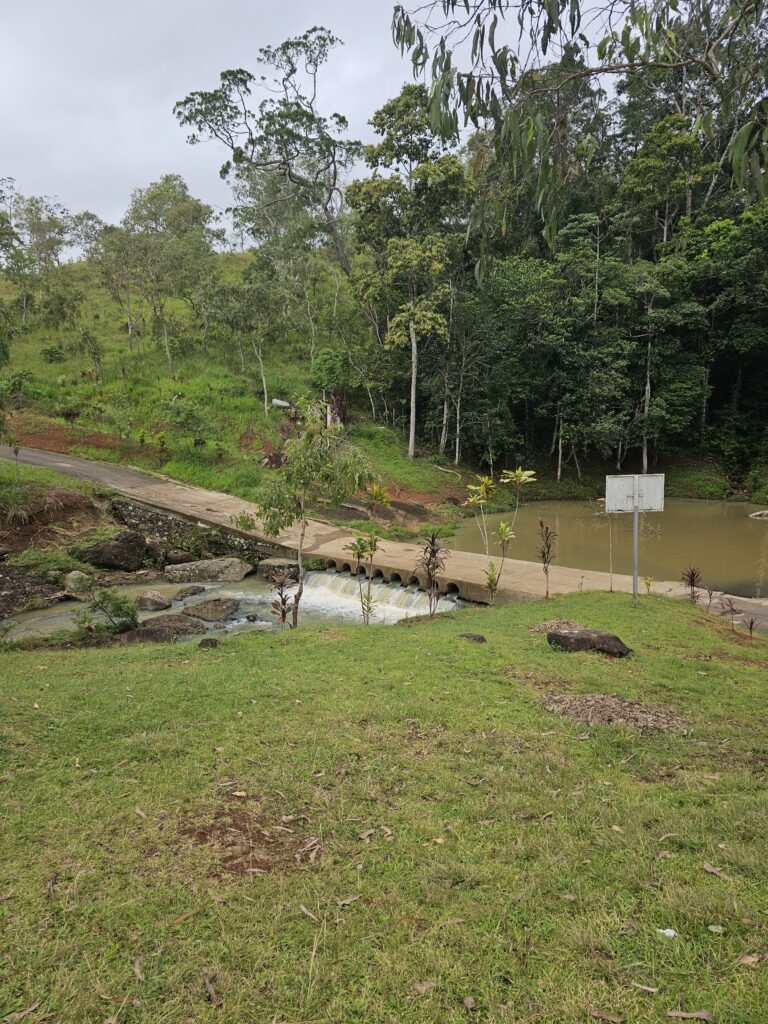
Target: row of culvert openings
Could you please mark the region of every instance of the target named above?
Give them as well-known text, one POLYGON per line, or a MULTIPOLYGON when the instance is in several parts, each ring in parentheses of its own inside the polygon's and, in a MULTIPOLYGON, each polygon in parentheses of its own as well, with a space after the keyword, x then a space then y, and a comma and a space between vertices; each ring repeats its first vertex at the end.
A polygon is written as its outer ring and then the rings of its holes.
MULTIPOLYGON (((413 575, 409 577, 407 583, 404 583, 401 575, 397 573, 393 573, 390 577, 389 583, 397 583, 403 586, 411 585, 420 583, 417 576, 413 575)), ((350 564, 346 563, 342 564, 340 569, 336 568, 334 563, 329 563, 328 568, 334 568, 335 571, 352 573, 352 568, 350 564)), ((446 594, 459 596, 460 591, 458 586, 454 583, 449 583, 446 588, 446 594)), ((384 580, 384 575, 382 570, 378 569, 373 572, 372 578, 384 580)), ((361 575, 366 575, 366 570, 364 566, 360 566, 357 572, 361 575)))

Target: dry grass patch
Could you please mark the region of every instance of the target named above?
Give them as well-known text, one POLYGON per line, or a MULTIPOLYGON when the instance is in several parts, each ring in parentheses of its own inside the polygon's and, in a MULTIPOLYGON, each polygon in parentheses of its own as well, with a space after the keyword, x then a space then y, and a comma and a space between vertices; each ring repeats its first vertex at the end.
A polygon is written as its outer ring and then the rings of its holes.
POLYGON ((543 696, 543 704, 553 713, 590 726, 598 724, 633 728, 647 734, 670 732, 687 734, 690 726, 675 714, 665 709, 612 695, 593 693, 580 695, 550 694, 543 696))
POLYGON ((217 877, 233 876, 242 877, 270 874, 286 874, 306 864, 315 864, 323 853, 323 844, 320 837, 309 832, 309 816, 302 813, 283 816, 276 822, 255 813, 244 799, 233 794, 224 806, 219 807, 212 816, 188 817, 181 823, 180 834, 190 845, 210 847, 214 851, 216 863, 212 873, 217 877))

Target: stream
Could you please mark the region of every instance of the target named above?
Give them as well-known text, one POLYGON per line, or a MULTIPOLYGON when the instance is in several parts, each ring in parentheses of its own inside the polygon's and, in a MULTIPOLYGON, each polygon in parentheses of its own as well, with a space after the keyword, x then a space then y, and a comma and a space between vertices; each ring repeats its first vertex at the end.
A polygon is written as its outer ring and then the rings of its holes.
MULTIPOLYGON (((271 631, 278 628, 270 606, 276 594, 270 583, 254 574, 237 583, 206 583, 204 593, 182 600, 173 600, 178 592, 187 588, 188 584, 171 584, 158 580, 120 587, 120 591, 133 598, 148 590, 157 591, 173 601, 172 607, 162 611, 138 613, 140 621, 163 615, 182 613, 197 603, 215 598, 233 598, 241 603, 236 617, 221 624, 205 624, 205 631, 187 639, 198 640, 203 636, 233 635, 248 631, 271 631)), ((330 570, 323 572, 308 572, 300 605, 300 623, 311 625, 338 623, 354 624, 362 622, 358 577, 348 572, 340 573, 330 570)), ((407 617, 428 614, 428 596, 414 585, 404 586, 372 580, 370 592, 375 603, 371 624, 390 624, 407 617)), ((49 636, 60 631, 75 629, 74 617, 86 606, 75 600, 61 602, 43 609, 13 615, 11 629, 6 638, 12 640, 49 636)), ((438 612, 464 607, 463 602, 450 595, 438 600, 438 612)))

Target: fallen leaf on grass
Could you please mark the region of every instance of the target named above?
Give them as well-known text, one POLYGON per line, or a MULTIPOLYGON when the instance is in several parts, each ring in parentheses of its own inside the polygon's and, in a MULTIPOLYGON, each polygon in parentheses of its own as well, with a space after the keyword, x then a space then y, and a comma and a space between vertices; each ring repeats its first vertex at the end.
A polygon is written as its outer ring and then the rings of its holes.
POLYGON ((469 996, 465 996, 462 1001, 465 1008, 469 1011, 473 1011, 476 1007, 476 1002, 473 997, 469 996))
POLYGON ((465 923, 465 919, 460 917, 456 917, 443 920, 438 923, 438 927, 442 928, 465 923))
POLYGON ((215 1007, 220 1006, 222 1002, 213 985, 208 971, 203 971, 202 979, 206 993, 211 1003, 215 1007))
POLYGON ((385 826, 380 826, 381 830, 384 834, 385 841, 394 841, 394 833, 389 827, 385 826))
POLYGON ((678 933, 674 929, 668 928, 663 929, 661 928, 656 928, 657 933, 661 934, 669 938, 678 937, 678 933))
POLYGON ((764 960, 768 960, 768 952, 756 953, 743 955, 740 959, 740 963, 750 966, 755 966, 764 960))
POLYGON ((233 791, 231 795, 236 798, 244 798, 248 795, 245 791, 241 791, 237 790, 239 791, 233 791))
POLYGON ((601 1011, 593 1007, 589 1007, 588 1012, 589 1016, 596 1019, 608 1022, 611 1024, 623 1024, 625 1018, 617 1015, 601 1011))
POLYGON ((709 1022, 715 1022, 715 1017, 711 1012, 705 1009, 701 1009, 691 1012, 687 1012, 680 1010, 671 1010, 666 1012, 666 1017, 671 1018, 693 1020, 701 1020, 709 1022))
POLYGON ((618 833, 623 833, 624 829, 620 826, 615 824, 611 826, 611 831, 618 833))
POLYGON ((137 807, 135 809, 135 814, 144 820, 147 820, 147 816, 143 810, 137 807))
POLYGON ((424 981, 420 982, 413 983, 412 989, 416 994, 421 995, 433 990, 437 987, 437 983, 433 981, 424 981))
POLYGON ((281 824, 286 825, 303 819, 304 820, 309 821, 310 820, 308 815, 303 813, 297 813, 299 814, 283 815, 281 818, 281 824))
POLYGON ((171 924, 176 925, 182 923, 200 913, 204 908, 201 906, 183 913, 173 920, 171 924))
POLYGON ((35 1011, 40 1005, 41 1000, 38 1000, 25 1010, 11 1013, 3 1018, 4 1024, 11 1024, 14 1022, 22 1020, 35 1011))
POLYGON ((674 857, 674 855, 671 851, 667 850, 661 850, 656 855, 657 859, 669 859, 674 857))
POLYGON ((647 986, 636 982, 631 982, 631 985, 636 988, 643 992, 650 994, 655 994, 659 993, 660 989, 656 987, 647 986))
POLYGON ((714 866, 708 862, 703 862, 702 867, 704 871, 727 881, 732 881, 734 880, 721 869, 714 866))
POLYGON ((369 843, 371 838, 375 833, 375 829, 368 829, 358 835, 358 839, 364 842, 369 843))
POLYGON ((714 934, 724 934, 726 930, 724 926, 718 925, 709 925, 708 930, 714 934))
POLYGON ((301 903, 299 910, 314 921, 319 923, 319 919, 305 906, 301 903))
POLYGON ((35 702, 33 704, 33 709, 40 709, 40 707, 39 703, 35 702))
POLYGON ((341 899, 336 897, 335 903, 340 907, 344 907, 348 906, 361 898, 361 894, 357 894, 352 896, 341 899))
POLYGON ((136 978, 142 984, 145 980, 145 976, 143 970, 143 962, 142 958, 137 958, 133 965, 133 971, 136 978))

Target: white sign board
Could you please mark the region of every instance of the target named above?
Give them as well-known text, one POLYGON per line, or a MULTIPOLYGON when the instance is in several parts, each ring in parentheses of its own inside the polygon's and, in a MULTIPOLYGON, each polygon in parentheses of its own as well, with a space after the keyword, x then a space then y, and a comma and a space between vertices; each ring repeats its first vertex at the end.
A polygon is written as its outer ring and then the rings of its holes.
POLYGON ((648 474, 644 475, 620 475, 606 476, 605 511, 613 513, 628 513, 636 511, 659 512, 664 511, 664 474, 648 474))

